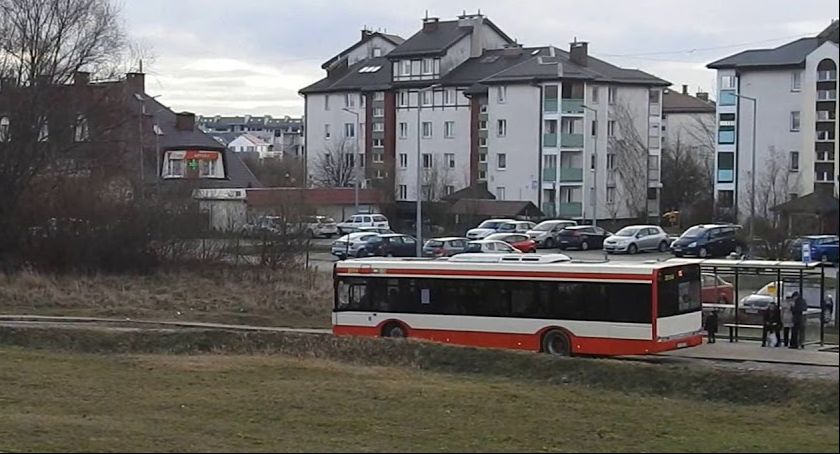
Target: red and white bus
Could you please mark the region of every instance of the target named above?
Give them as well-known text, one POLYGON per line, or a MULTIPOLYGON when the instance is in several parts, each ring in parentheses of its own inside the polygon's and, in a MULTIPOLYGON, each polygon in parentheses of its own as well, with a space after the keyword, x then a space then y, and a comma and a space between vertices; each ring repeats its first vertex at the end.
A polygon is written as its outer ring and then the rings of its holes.
POLYGON ((563 355, 632 355, 659 352, 701 344, 700 266, 681 262, 632 263, 624 262, 576 263, 561 255, 494 255, 468 254, 439 260, 378 258, 338 262, 334 269, 335 304, 332 318, 334 335, 409 337, 462 345, 540 351, 563 355))

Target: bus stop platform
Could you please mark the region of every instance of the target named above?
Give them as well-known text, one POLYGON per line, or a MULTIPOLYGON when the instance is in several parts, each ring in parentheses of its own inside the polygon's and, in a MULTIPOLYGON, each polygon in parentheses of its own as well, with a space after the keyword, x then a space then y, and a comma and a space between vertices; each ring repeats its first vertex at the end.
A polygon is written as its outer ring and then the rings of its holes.
POLYGON ((743 341, 736 343, 723 342, 719 341, 713 344, 705 343, 694 347, 670 351, 656 354, 656 356, 675 358, 708 360, 719 361, 753 362, 811 366, 834 367, 840 367, 840 357, 835 346, 806 345, 804 349, 792 349, 785 347, 762 347, 760 343, 743 341))

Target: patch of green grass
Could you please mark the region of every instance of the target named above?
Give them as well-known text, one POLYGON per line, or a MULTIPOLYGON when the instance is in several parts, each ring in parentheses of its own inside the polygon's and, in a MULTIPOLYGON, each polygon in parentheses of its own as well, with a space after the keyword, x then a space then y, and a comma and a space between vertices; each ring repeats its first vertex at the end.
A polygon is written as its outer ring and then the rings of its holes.
POLYGON ((265 356, 170 356, 166 355, 112 356, 31 351, 15 348, 0 348, 0 371, 0 449, 14 451, 318 451, 624 451, 838 451, 837 416, 816 415, 800 409, 771 405, 729 405, 656 397, 644 397, 571 385, 560 385, 489 376, 463 376, 389 367, 363 367, 311 359, 265 356))

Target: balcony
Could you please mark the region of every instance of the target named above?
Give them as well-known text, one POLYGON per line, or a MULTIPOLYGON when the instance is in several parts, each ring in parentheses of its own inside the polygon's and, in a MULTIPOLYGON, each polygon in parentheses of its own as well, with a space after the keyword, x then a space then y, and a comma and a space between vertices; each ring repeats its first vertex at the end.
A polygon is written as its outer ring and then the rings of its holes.
POLYGON ((584 138, 583 134, 574 134, 563 133, 561 136, 561 146, 567 148, 581 148, 583 145, 584 138))
POLYGON ((551 113, 556 113, 558 110, 558 99, 556 98, 545 98, 544 101, 544 112, 551 113))
POLYGON ((584 110, 583 106, 585 101, 582 99, 562 99, 561 105, 562 113, 565 114, 583 114, 584 110))
POLYGON ((832 101, 836 100, 836 90, 818 90, 817 93, 817 101, 832 101))
MULTIPOLYGON (((815 181, 819 183, 833 183, 833 176, 828 172, 816 172, 815 175, 815 181)), ((562 210, 562 203, 561 205, 561 212, 562 210)))
POLYGON ((557 147, 557 134, 555 133, 544 133, 543 142, 543 146, 546 147, 557 147))
POLYGON ((557 180, 557 169, 558 168, 555 167, 551 168, 544 168, 543 171, 543 181, 546 182, 556 182, 557 180))
POLYGON ((558 216, 562 218, 571 218, 580 217, 582 214, 582 202, 569 202, 567 203, 560 203, 559 208, 558 216))
POLYGON ((818 142, 832 142, 835 140, 835 136, 833 132, 834 131, 817 131, 816 140, 818 142))
POLYGON ((542 205, 542 210, 546 217, 552 218, 557 216, 556 213, 556 208, 554 202, 544 202, 542 205))
POLYGON ((560 182, 566 183, 573 182, 583 182, 583 168, 564 167, 560 167, 560 182))
POLYGON ((821 111, 817 111, 817 121, 834 121, 836 117, 835 118, 835 113, 834 111, 830 111, 820 110, 821 111))
POLYGON ((824 70, 822 71, 818 71, 817 81, 822 82, 827 82, 836 81, 837 77, 837 73, 836 70, 824 70))
POLYGON ((658 169, 649 169, 648 172, 648 181, 651 182, 658 182, 660 179, 660 170, 658 169))
POLYGON ((730 183, 734 181, 734 170, 729 169, 731 170, 718 170, 718 176, 717 181, 720 183, 730 183))

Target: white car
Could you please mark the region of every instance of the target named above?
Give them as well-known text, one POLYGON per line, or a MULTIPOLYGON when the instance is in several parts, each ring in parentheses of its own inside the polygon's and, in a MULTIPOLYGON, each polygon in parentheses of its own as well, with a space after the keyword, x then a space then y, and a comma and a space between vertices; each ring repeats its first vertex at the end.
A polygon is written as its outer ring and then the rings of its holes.
POLYGON ((366 227, 390 229, 389 221, 386 217, 380 214, 358 214, 352 216, 343 222, 338 224, 337 226, 339 233, 344 234, 359 231, 361 227, 366 227))
POLYGON ((533 222, 525 221, 511 221, 500 224, 496 230, 497 233, 517 233, 528 234, 526 233, 536 227, 533 222))
POLYGON ((366 232, 356 232, 345 235, 334 241, 331 247, 331 254, 341 259, 346 259, 352 257, 366 257, 370 251, 366 250, 369 244, 369 240, 380 235, 376 233, 366 232))
POLYGON ((523 253, 506 242, 495 240, 477 240, 475 241, 470 241, 464 251, 466 253, 509 253, 514 254, 523 253))
POLYGON ((509 219, 490 219, 482 222, 477 228, 471 229, 466 233, 466 237, 471 240, 480 240, 494 233, 497 233, 500 225, 507 223, 516 221, 509 219))
POLYGON ((572 226, 576 226, 577 222, 573 220, 548 220, 540 223, 530 230, 526 232, 533 240, 537 242, 537 246, 552 249, 558 244, 557 234, 565 228, 572 226))
POLYGON ((651 225, 635 225, 625 227, 604 240, 603 248, 607 253, 620 252, 625 252, 629 254, 634 254, 640 251, 655 251, 664 252, 668 251, 670 244, 670 238, 659 226, 651 225))
POLYGON ((338 229, 335 221, 331 218, 323 216, 319 216, 310 216, 305 219, 305 231, 311 238, 322 237, 330 238, 338 233, 338 229))

